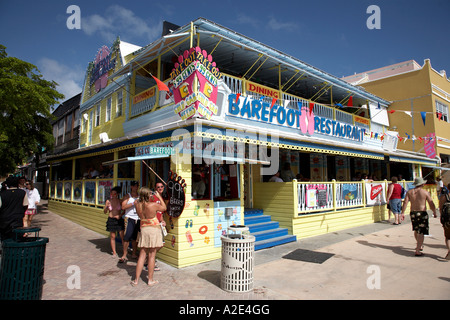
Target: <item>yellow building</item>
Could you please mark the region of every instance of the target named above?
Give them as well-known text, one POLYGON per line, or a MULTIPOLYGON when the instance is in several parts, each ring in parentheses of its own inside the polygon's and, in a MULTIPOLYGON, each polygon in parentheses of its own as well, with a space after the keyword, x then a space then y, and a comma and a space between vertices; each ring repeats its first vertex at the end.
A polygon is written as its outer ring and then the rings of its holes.
POLYGON ((437 161, 420 155, 412 155, 396 151, 393 138, 383 138, 389 127, 387 113, 388 101, 281 52, 203 18, 198 18, 142 48, 118 40, 109 47, 102 47, 88 67, 80 105, 81 124, 79 148, 49 157, 50 170, 49 207, 52 211, 105 235, 106 216, 102 210, 112 188, 121 185, 123 196, 129 192, 132 180, 152 188, 161 180, 165 183, 169 206, 165 218, 168 233, 165 237, 165 246, 157 253, 159 259, 177 267, 182 267, 221 258, 221 238, 232 225, 245 225, 256 238, 255 246, 257 250, 316 235, 383 220, 387 217, 385 196, 390 164, 400 157, 411 163, 435 165, 437 161), (284 181, 277 183, 268 182, 279 170, 284 181), (377 177, 373 183, 361 180, 364 173, 377 177), (366 110, 355 115, 355 110, 366 110))
MULTIPOLYGON (((390 128, 398 132, 399 139, 397 148, 413 154, 419 154, 426 155, 426 149, 435 150, 436 158, 444 169, 435 171, 438 176, 440 170, 446 184, 450 183, 450 173, 447 173, 450 166, 450 116, 449 112, 450 100, 450 82, 445 71, 438 71, 432 68, 430 60, 426 59, 422 66, 412 60, 360 73, 343 78, 346 81, 364 88, 368 91, 390 101, 389 114, 390 128), (429 141, 431 134, 435 134, 436 140, 429 141), (431 148, 427 144, 431 141, 431 148)), ((425 166, 420 174, 429 178, 433 179, 435 175, 429 174, 431 169, 425 166)))

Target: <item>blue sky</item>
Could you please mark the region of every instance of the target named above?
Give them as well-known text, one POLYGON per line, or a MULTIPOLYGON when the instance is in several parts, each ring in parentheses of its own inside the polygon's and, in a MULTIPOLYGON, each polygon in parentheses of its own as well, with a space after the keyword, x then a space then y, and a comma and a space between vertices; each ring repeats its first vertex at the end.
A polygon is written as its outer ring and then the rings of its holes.
POLYGON ((55 80, 59 85, 58 89, 67 99, 80 92, 88 63, 94 59, 98 49, 103 45, 110 46, 117 35, 123 40, 143 47, 161 36, 163 19, 182 26, 199 17, 206 18, 297 58, 337 77, 345 76, 412 59, 422 65, 428 57, 434 70, 446 70, 450 77, 450 26, 449 22, 450 0, 411 1, 401 0, 354 0, 290 1, 280 0, 274 1, 258 0, 185 1, 135 0, 126 1, 74 0, 13 1, 0 0, 0 44, 7 46, 7 54, 35 64, 47 80, 55 80), (77 5, 81 10, 81 30, 69 30, 65 24, 70 15, 66 12, 69 5, 77 5), (377 5, 380 9, 380 29, 369 29, 366 23, 373 13, 366 13, 369 5, 377 5))

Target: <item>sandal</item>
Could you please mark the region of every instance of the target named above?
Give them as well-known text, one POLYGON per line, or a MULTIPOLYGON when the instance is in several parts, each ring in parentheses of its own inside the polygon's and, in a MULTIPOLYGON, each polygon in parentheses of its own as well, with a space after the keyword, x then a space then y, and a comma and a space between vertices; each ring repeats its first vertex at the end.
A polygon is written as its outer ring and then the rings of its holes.
POLYGON ((148 286, 153 286, 157 284, 158 283, 160 282, 157 280, 153 280, 155 281, 150 281, 148 282, 148 286))
POLYGON ((139 284, 137 282, 133 281, 130 282, 131 286, 135 287, 139 284))
POLYGON ((423 256, 424 256, 424 253, 421 252, 417 253, 416 251, 415 255, 416 257, 423 256))
POLYGON ((123 263, 129 260, 126 258, 120 258, 119 261, 119 263, 123 263))

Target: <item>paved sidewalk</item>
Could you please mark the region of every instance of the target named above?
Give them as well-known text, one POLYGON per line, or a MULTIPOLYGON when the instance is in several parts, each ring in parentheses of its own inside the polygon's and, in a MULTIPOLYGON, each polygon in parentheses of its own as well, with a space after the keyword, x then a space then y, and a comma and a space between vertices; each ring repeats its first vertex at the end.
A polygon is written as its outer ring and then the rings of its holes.
POLYGON ((430 236, 425 237, 424 257, 414 257, 415 242, 408 218, 401 226, 394 226, 386 222, 336 232, 303 240, 269 249, 260 250, 255 253, 254 290, 247 293, 227 293, 220 288, 220 259, 194 266, 178 269, 159 261, 160 271, 154 273, 159 283, 151 288, 146 285, 146 271, 137 287, 131 287, 130 280, 134 277, 136 261, 131 260, 122 265, 109 253, 109 239, 48 211, 45 205, 35 218, 33 226, 41 226, 40 236, 49 238, 46 253, 43 294, 42 300, 143 300, 147 299, 178 300, 283 300, 310 299, 391 299, 395 300, 416 299, 435 300, 450 299, 450 262, 442 258, 446 253, 443 232, 438 219, 430 219, 430 236), (77 282, 72 281, 78 271, 80 276, 80 288, 73 288, 77 282))

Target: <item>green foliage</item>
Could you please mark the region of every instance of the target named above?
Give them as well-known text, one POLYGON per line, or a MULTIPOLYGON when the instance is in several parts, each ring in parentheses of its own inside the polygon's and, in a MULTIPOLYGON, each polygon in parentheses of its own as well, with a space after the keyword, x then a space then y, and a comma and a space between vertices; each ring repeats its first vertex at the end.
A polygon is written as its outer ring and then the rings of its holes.
POLYGON ((17 165, 21 164, 25 159, 33 154, 40 154, 43 149, 52 149, 53 143, 52 128, 50 122, 53 118, 50 110, 51 106, 57 104, 58 100, 65 97, 56 90, 57 83, 45 80, 34 65, 14 57, 8 57, 4 46, 0 44, 0 160, 0 175, 5 175, 14 171, 17 165))

